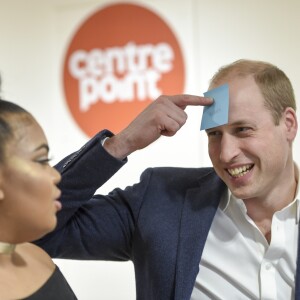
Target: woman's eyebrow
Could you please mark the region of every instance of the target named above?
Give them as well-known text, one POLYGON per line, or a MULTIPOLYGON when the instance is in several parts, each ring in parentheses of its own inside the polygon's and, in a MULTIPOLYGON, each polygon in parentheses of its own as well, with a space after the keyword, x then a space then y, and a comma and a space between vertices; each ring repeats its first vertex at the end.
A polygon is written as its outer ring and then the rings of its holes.
POLYGON ((34 149, 34 151, 39 151, 37 150, 45 149, 48 153, 50 149, 49 148, 48 144, 41 144, 41 145, 34 149))

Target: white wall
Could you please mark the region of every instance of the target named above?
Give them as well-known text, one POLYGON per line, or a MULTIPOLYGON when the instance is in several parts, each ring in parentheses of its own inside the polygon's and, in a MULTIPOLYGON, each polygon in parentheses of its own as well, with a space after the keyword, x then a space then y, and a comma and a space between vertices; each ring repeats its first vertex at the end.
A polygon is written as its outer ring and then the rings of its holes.
MULTIPOLYGON (((72 0, 0 0, 0 72, 3 78, 2 97, 16 101, 30 110, 42 124, 49 139, 55 162, 84 143, 88 139, 73 120, 63 99, 61 78, 62 64, 64 53, 73 33, 82 21, 96 9, 112 1, 72 0)), ((186 93, 202 94, 207 88, 208 80, 219 67, 240 58, 249 58, 269 61, 277 65, 285 71, 290 78, 294 86, 296 98, 300 98, 298 82, 300 76, 299 61, 300 55, 299 20, 300 0, 254 0, 250 1, 232 0, 184 0, 178 1, 162 0, 132 2, 143 4, 159 13, 176 32, 184 52, 187 65, 187 78, 186 93)), ((162 138, 147 149, 137 152, 130 157, 130 162, 99 191, 105 193, 115 186, 123 187, 137 181, 142 170, 149 166, 173 165, 178 166, 200 166, 210 164, 207 154, 206 136, 199 129, 202 109, 188 107, 189 120, 185 127, 173 138, 162 138)), ((131 263, 90 262, 55 260, 64 273, 80 300, 113 299, 134 299, 135 295, 133 267, 131 263)), ((295 143, 295 159, 299 161, 299 137, 295 143)))

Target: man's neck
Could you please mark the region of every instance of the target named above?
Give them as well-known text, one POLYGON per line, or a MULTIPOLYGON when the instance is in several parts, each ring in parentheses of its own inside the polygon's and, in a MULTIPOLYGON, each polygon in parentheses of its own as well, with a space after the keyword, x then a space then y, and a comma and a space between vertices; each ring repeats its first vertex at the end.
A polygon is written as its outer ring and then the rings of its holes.
POLYGON ((296 177, 294 173, 293 179, 284 185, 284 187, 276 188, 272 194, 267 197, 263 198, 255 198, 247 199, 243 200, 247 209, 248 216, 252 219, 269 242, 271 238, 271 230, 272 220, 274 213, 281 210, 293 202, 296 196, 298 180, 297 175, 296 177))

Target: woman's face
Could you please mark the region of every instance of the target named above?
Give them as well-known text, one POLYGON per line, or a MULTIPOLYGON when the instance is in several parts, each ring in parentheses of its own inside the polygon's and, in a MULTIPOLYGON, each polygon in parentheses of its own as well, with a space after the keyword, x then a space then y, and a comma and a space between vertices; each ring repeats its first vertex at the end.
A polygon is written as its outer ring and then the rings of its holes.
POLYGON ((56 187, 61 178, 59 173, 49 165, 49 160, 48 155, 49 149, 47 140, 42 129, 36 121, 30 116, 22 117, 16 115, 11 118, 11 123, 14 129, 14 136, 8 143, 5 149, 5 156, 4 161, 0 166, 0 240, 4 242, 19 243, 37 239, 54 229, 57 221, 56 214, 62 205, 57 200, 60 196, 60 190, 56 187))

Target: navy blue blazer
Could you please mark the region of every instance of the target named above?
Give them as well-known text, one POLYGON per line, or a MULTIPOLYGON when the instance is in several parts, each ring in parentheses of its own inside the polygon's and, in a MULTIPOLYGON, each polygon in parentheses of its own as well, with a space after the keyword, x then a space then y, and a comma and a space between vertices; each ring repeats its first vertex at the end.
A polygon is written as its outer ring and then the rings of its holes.
MULTIPOLYGON (((78 151, 64 159, 56 166, 63 176, 61 182, 63 211, 58 212, 58 224, 57 229, 36 243, 46 250, 52 257, 86 260, 106 260, 123 261, 130 260, 134 263, 136 286, 136 298, 142 300, 189 300, 199 268, 199 264, 207 236, 213 219, 221 198, 226 189, 225 185, 216 174, 212 168, 175 168, 165 167, 148 169, 142 174, 140 182, 123 190, 117 188, 108 195, 94 195, 97 189, 102 185, 124 165, 126 161, 120 161, 110 156, 101 146, 101 139, 112 134, 108 131, 102 131, 92 139, 78 151)), ((296 299, 299 299, 299 268, 297 268, 296 299)))

